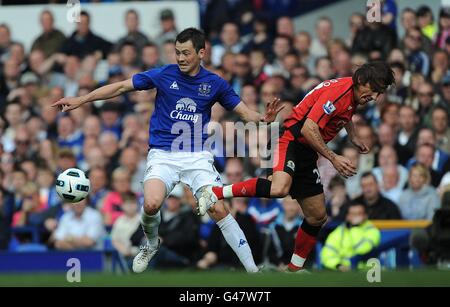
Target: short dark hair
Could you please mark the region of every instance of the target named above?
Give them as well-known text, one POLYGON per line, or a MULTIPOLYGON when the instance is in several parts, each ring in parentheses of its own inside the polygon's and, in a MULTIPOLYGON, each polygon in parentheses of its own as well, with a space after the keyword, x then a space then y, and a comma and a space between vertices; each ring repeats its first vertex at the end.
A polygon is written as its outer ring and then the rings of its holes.
POLYGON ((361 180, 365 178, 372 177, 378 184, 378 182, 374 174, 370 171, 365 171, 367 172, 364 172, 361 176, 360 180, 363 181, 361 180))
POLYGON ((353 207, 360 206, 364 208, 365 213, 367 213, 367 207, 365 203, 364 205, 364 203, 360 201, 353 200, 349 202, 347 207, 346 208, 346 214, 348 214, 348 211, 349 213, 351 207, 353 207))
POLYGON ((198 29, 192 27, 184 30, 177 35, 175 42, 184 43, 190 40, 192 42, 193 46, 197 53, 201 50, 205 48, 205 36, 204 32, 198 29))
POLYGON ((139 16, 138 12, 134 9, 129 9, 127 10, 125 15, 127 16, 128 14, 132 14, 137 15, 135 16, 139 18, 139 16))
POLYGON ((376 61, 364 64, 355 71, 352 78, 355 86, 369 84, 372 90, 378 93, 384 93, 389 86, 395 83, 394 73, 387 63, 380 61, 376 61))
POLYGON ((80 12, 80 16, 84 16, 88 18, 89 21, 90 19, 90 15, 86 10, 85 12, 84 10, 80 12))

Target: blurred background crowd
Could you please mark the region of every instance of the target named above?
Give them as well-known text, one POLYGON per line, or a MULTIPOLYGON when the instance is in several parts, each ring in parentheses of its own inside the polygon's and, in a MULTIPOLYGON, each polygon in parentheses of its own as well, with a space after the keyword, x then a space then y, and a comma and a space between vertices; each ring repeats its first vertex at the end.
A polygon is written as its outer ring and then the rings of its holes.
MULTIPOLYGON (((135 73, 175 62, 174 40, 179 30, 172 10, 168 8, 159 12, 161 33, 154 37, 147 37, 140 29, 140 11, 128 10, 121 21, 128 33, 116 41, 109 41, 91 30, 90 25, 96 17, 83 11, 74 32, 67 37, 55 27, 51 8, 40 13, 41 34, 34 41, 29 51, 14 36, 14 28, 0 21, 0 249, 23 250, 28 248, 63 249, 103 248, 104 238, 110 238, 112 244, 125 258, 132 259, 143 239, 138 212, 142 199, 141 180, 145 171, 149 119, 154 109, 155 91, 133 92, 110 100, 88 104, 65 115, 49 105, 63 97, 83 95, 102 85, 130 78, 135 73), (71 166, 86 171, 91 183, 90 198, 75 206, 62 203, 54 188, 55 175, 71 166)), ((280 96, 285 107, 276 119, 281 123, 306 93, 324 80, 349 76, 359 65, 372 60, 386 60, 395 72, 396 84, 382 98, 383 104, 370 104, 359 110, 353 119, 359 136, 371 149, 370 154, 360 156, 357 150, 349 145, 344 131, 328 145, 358 166, 358 174, 344 181, 327 160, 319 159, 319 168, 327 199, 327 211, 331 222, 344 222, 353 203, 363 204, 368 220, 387 219, 432 220, 435 210, 449 204, 450 170, 450 76, 449 65, 450 43, 450 8, 444 7, 436 14, 427 6, 398 10, 394 0, 383 1, 382 22, 367 22, 365 14, 352 13, 346 33, 334 33, 332 20, 325 16, 317 18, 314 34, 295 27, 291 13, 296 11, 295 1, 285 1, 286 5, 278 5, 273 1, 200 1, 202 24, 208 39, 203 65, 228 81, 246 104, 257 110, 263 110, 265 101, 280 96)), ((239 266, 238 260, 223 239, 217 226, 207 218, 198 218, 192 210, 195 200, 187 187, 177 185, 163 205, 160 232, 163 248, 152 261, 152 267, 174 266, 206 268, 216 266, 239 266)), ((256 260, 282 267, 289 262, 297 229, 301 223, 301 211, 296 201, 288 197, 284 199, 234 199, 227 202, 249 241, 256 260)), ((267 170, 260 168, 260 158, 217 158, 215 162, 225 185, 256 176, 265 176, 267 170)), ((215 104, 212 119, 222 124, 238 121, 237 117, 215 104)))

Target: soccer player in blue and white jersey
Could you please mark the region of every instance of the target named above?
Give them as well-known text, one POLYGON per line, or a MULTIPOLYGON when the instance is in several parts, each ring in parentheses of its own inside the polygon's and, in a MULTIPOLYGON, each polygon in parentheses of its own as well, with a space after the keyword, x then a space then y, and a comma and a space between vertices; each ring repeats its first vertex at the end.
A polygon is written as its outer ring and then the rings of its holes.
MULTIPOLYGON (((220 177, 213 165, 213 155, 202 146, 208 136, 203 128, 210 120, 212 106, 217 101, 228 110, 232 110, 239 114, 244 121, 259 122, 272 122, 281 109, 278 98, 268 103, 264 115, 249 109, 224 79, 202 67, 201 62, 205 52, 205 38, 203 32, 194 28, 187 28, 176 37, 176 52, 177 64, 168 65, 133 75, 130 79, 101 87, 84 96, 71 98, 67 97, 55 102, 53 106, 61 108, 63 112, 70 111, 88 102, 108 99, 130 91, 139 90, 157 89, 155 108, 150 121, 149 150, 145 175, 143 179, 144 204, 141 216, 141 223, 148 241, 133 261, 133 272, 143 272, 159 247, 158 228, 161 219, 159 209, 177 182, 183 182, 191 188, 194 195, 198 198, 206 187, 212 185, 221 186, 220 177), (183 146, 180 148, 180 140, 183 146)), ((207 212, 220 228, 226 240, 248 272, 258 272, 245 235, 235 220, 223 204, 219 202, 207 212)))

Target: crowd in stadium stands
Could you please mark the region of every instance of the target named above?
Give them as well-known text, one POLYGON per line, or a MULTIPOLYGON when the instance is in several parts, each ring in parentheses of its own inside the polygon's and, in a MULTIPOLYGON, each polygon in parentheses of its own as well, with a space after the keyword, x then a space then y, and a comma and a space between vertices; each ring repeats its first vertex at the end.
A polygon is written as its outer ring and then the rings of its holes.
MULTIPOLYGON (((49 106, 64 96, 82 95, 102 85, 130 78, 134 73, 175 62, 174 38, 179 30, 172 10, 166 8, 160 12, 161 34, 148 38, 139 26, 139 13, 133 10, 126 11, 123 22, 129 33, 114 42, 106 41, 101 34, 92 32, 90 25, 95 17, 83 12, 75 32, 67 37, 53 26, 52 10, 45 10, 39 15, 43 33, 36 38, 30 50, 14 38, 14 27, 0 23, 0 249, 25 250, 36 242, 29 229, 39 228, 38 242, 47 249, 102 248, 105 238, 109 237, 114 247, 129 261, 136 255, 144 237, 137 213, 142 203, 141 181, 145 170, 149 119, 153 111, 156 92, 152 91, 133 92, 112 99, 88 104, 66 114, 49 106), (77 167, 87 172, 91 185, 90 197, 77 206, 62 203, 55 190, 55 175, 70 167, 77 167)), ((450 72, 449 68, 450 38, 450 8, 442 7, 437 16, 426 6, 397 12, 394 0, 384 2, 382 23, 368 23, 364 14, 355 13, 349 18, 349 32, 334 33, 332 21, 326 16, 316 21, 315 33, 309 33, 295 26, 292 17, 258 13, 257 1, 247 1, 237 14, 224 13, 212 8, 206 31, 208 39, 204 66, 226 79, 251 108, 263 110, 264 102, 275 96, 280 97, 285 108, 277 117, 280 124, 306 93, 324 80, 349 76, 356 67, 368 61, 381 59, 389 62, 395 72, 396 85, 383 96, 383 104, 370 103, 353 117, 359 137, 372 149, 366 156, 348 144, 344 130, 329 146, 359 166, 357 175, 347 179, 339 177, 329 161, 320 158, 319 168, 326 195, 326 205, 330 221, 340 224, 350 232, 379 241, 379 235, 367 219, 432 219, 436 209, 447 204, 450 187, 450 72), (359 229, 349 229, 356 215, 359 229), (222 17, 233 16, 233 21, 222 17)), ((194 212, 195 200, 187 186, 177 186, 168 197, 162 211, 160 231, 162 246, 150 267, 239 267, 239 261, 222 237, 218 228, 208 217, 198 217, 194 212)), ((296 232, 302 220, 301 211, 295 200, 287 199, 232 199, 227 202, 249 241, 256 261, 270 263, 281 268, 289 262, 296 232)), ((267 175, 258 158, 230 158, 216 157, 216 166, 226 183, 238 182, 249 177, 267 175)), ((212 111, 213 120, 223 124, 236 121, 236 117, 216 104, 212 111)), ((335 253, 333 242, 342 234, 332 233, 321 256, 325 266, 336 267, 325 253, 335 253)), ((367 251, 367 246, 346 246, 343 254, 367 251)))

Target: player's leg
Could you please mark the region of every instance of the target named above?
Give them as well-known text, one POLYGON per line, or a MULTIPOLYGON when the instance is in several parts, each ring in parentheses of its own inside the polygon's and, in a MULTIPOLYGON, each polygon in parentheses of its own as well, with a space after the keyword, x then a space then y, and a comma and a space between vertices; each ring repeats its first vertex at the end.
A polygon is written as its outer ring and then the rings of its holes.
POLYGON ((166 184, 162 180, 153 178, 154 179, 149 179, 144 182, 144 203, 141 212, 141 226, 147 239, 147 243, 141 247, 140 253, 134 257, 133 264, 133 271, 137 273, 143 272, 147 267, 149 262, 156 253, 159 248, 158 230, 161 219, 160 212, 159 210, 166 196, 167 192, 166 184))
POLYGON ((312 196, 300 199, 297 199, 302 209, 304 215, 304 219, 301 226, 296 234, 294 253, 288 266, 289 271, 297 271, 302 269, 307 258, 310 253, 315 246, 318 234, 322 226, 327 220, 325 205, 324 193, 312 196))
POLYGON ((248 241, 244 233, 235 219, 229 211, 222 200, 220 200, 212 207, 208 211, 209 216, 215 221, 222 233, 226 241, 236 254, 247 272, 255 273, 259 270, 254 261, 251 249, 248 243, 248 241))
POLYGON ((147 167, 143 182, 144 198, 144 203, 141 212, 141 225, 147 239, 147 244, 141 247, 141 252, 133 259, 133 271, 137 273, 143 272, 147 267, 150 260, 156 253, 159 247, 158 230, 161 219, 159 210, 163 203, 166 197, 178 180, 178 174, 176 166, 169 163, 169 159, 165 156, 169 153, 156 150, 150 150, 147 159, 147 167))
POLYGON ((295 171, 295 163, 297 156, 297 144, 292 140, 282 136, 274 152, 274 160, 273 175, 271 180, 262 178, 253 178, 248 180, 223 187, 218 187, 208 186, 203 188, 201 197, 199 198, 198 207, 199 214, 202 215, 217 201, 224 198, 241 197, 253 197, 276 198, 281 198, 288 195, 292 184, 292 177, 295 171))
MULTIPOLYGON (((216 222, 226 241, 237 255, 247 272, 257 272, 258 269, 254 261, 250 247, 244 233, 236 221, 222 201, 208 211, 212 219, 216 222)), ((208 152, 201 152, 199 153, 194 153, 191 161, 186 161, 180 175, 180 180, 190 186, 197 199, 200 197, 202 187, 213 184, 217 186, 221 186, 220 175, 214 167, 212 154, 208 152)))

